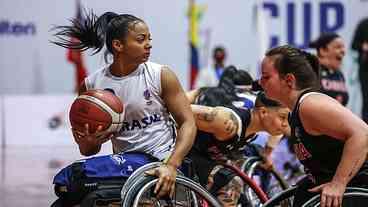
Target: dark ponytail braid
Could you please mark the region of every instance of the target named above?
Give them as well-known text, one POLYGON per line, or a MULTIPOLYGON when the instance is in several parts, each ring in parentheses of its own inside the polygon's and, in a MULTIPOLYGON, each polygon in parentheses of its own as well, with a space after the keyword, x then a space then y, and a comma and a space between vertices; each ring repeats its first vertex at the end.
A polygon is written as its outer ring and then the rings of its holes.
POLYGON ((129 28, 139 22, 145 22, 142 20, 132 15, 126 14, 121 14, 121 15, 111 12, 107 12, 102 15, 98 17, 91 11, 84 17, 85 21, 81 22, 79 19, 75 18, 71 20, 72 24, 71 26, 57 26, 52 29, 57 32, 53 35, 58 39, 55 41, 50 41, 53 43, 64 48, 75 49, 84 51, 88 49, 94 49, 93 55, 97 53, 103 48, 104 44, 106 44, 107 51, 112 54, 114 53, 112 45, 112 41, 116 39, 124 41, 129 31, 129 28))
POLYGON ((293 74, 295 76, 298 89, 304 89, 308 88, 319 89, 320 87, 319 73, 320 67, 318 59, 315 55, 312 54, 291 46, 289 45, 285 45, 270 49, 266 54, 266 56, 272 58, 274 61, 274 67, 279 71, 280 76, 284 76, 289 73, 293 74))

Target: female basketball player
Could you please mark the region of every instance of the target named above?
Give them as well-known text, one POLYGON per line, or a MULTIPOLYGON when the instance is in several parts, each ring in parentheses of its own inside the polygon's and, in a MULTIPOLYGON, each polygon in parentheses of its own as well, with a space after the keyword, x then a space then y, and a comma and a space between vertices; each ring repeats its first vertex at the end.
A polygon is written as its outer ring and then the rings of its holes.
POLYGON ((290 123, 295 152, 309 175, 300 185, 294 200, 294 206, 300 206, 307 200, 316 193, 321 192, 321 206, 342 206, 342 196, 347 186, 368 186, 368 164, 366 160, 368 149, 368 126, 360 119, 334 99, 321 93, 315 92, 319 87, 319 60, 313 55, 287 45, 274 48, 268 51, 262 63, 262 71, 261 84, 267 96, 272 99, 277 100, 291 109, 290 123))
POLYGON ((341 69, 343 57, 345 56, 345 45, 342 38, 338 35, 334 33, 328 33, 322 35, 317 39, 308 45, 312 48, 316 48, 317 52, 317 55, 321 65, 320 77, 321 87, 321 91, 326 94, 334 98, 338 101, 345 106, 348 102, 348 98, 349 98, 344 76, 340 69, 341 69))
MULTIPOLYGON (((103 139, 96 139, 96 135, 90 133, 86 124, 85 131, 77 131, 72 129, 75 140, 79 147, 81 154, 88 156, 98 153, 104 142, 111 140, 114 153, 137 151, 147 153, 161 160, 168 158, 166 164, 148 173, 158 175, 159 179, 154 192, 159 192, 158 197, 168 193, 173 194, 175 186, 176 170, 181 164, 184 157, 188 152, 193 144, 196 131, 194 119, 189 103, 177 78, 169 67, 148 61, 151 51, 151 34, 147 25, 143 20, 128 14, 116 14, 108 11, 98 18, 92 12, 85 18, 86 22, 82 23, 74 18, 72 26, 62 26, 56 27, 57 32, 55 36, 60 38, 53 43, 63 47, 82 50, 93 49, 97 54, 105 45, 108 53, 112 55, 113 59, 112 63, 87 77, 81 85, 79 93, 92 89, 106 89, 111 91, 121 98, 125 108, 125 115, 124 124, 120 132, 113 137, 109 136, 103 139), (172 114, 179 126, 176 141, 174 127, 169 114, 172 114), (70 41, 77 38, 78 42, 70 41)), ((102 129, 100 127, 96 134, 102 129)))
MULTIPOLYGON (((282 106, 277 102, 266 98, 263 93, 259 93, 256 99, 254 108, 250 109, 242 107, 236 107, 232 105, 215 107, 196 105, 192 105, 192 110, 195 116, 198 130, 195 142, 189 156, 193 162, 194 168, 199 177, 199 181, 203 186, 207 186, 211 192, 219 196, 219 200, 226 204, 225 199, 236 204, 240 193, 239 184, 235 184, 233 179, 234 175, 225 169, 218 172, 216 166, 220 162, 224 163, 230 160, 233 161, 243 158, 245 145, 251 141, 255 134, 260 131, 266 131, 273 135, 278 135, 283 134, 288 125, 287 123, 288 109, 282 106), (224 175, 224 179, 220 179, 219 182, 211 182, 210 175, 214 175, 215 173, 224 175), (226 191, 230 197, 224 199, 220 192, 226 191), (220 185, 220 181, 225 183, 220 185), (223 180, 229 179, 228 182, 223 180)), ((220 100, 222 96, 216 98, 220 100)))

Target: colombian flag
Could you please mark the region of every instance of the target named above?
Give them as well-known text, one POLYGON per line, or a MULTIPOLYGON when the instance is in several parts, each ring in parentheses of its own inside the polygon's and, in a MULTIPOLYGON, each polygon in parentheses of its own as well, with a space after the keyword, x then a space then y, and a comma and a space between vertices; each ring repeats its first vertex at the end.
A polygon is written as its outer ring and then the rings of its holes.
POLYGON ((203 13, 201 8, 195 4, 194 0, 191 0, 190 2, 188 14, 189 22, 189 29, 190 51, 190 87, 192 90, 195 82, 195 81, 199 68, 199 33, 198 28, 199 20, 202 14, 203 13))

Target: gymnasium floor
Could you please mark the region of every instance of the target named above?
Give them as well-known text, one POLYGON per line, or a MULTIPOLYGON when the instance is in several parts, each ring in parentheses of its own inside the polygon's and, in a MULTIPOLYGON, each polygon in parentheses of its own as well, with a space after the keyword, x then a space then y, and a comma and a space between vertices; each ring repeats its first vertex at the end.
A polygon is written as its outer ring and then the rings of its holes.
POLYGON ((57 197, 53 194, 52 183, 53 176, 64 166, 75 160, 80 158, 77 147, 60 147, 56 148, 42 147, 10 147, 12 148, 0 149, 0 159, 1 163, 0 168, 0 207, 45 207, 50 206, 53 201, 57 197))

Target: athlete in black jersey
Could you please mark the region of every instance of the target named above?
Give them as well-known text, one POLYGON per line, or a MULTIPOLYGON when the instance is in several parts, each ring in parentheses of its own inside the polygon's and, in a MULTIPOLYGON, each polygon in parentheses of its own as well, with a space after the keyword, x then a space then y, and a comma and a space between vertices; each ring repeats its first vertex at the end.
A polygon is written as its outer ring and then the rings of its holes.
POLYGON ((345 45, 342 38, 338 35, 334 33, 326 33, 328 34, 323 34, 316 40, 311 42, 309 46, 312 48, 316 48, 319 61, 321 65, 320 76, 321 92, 326 94, 334 98, 338 101, 345 106, 348 102, 348 98, 349 98, 344 76, 340 69, 342 65, 342 60, 345 55, 345 45))
POLYGON ((262 73, 261 84, 267 96, 282 103, 293 110, 289 120, 292 133, 293 145, 297 155, 310 175, 300 183, 298 190, 294 198, 294 206, 300 206, 314 194, 321 193, 321 206, 342 206, 342 196, 347 186, 368 187, 367 157, 368 149, 368 126, 362 120, 329 96, 315 91, 319 89, 319 63, 316 56, 287 45, 274 48, 268 51, 262 63, 262 73))
MULTIPOLYGON (((192 105, 192 110, 195 117, 198 130, 195 142, 189 155, 193 163, 194 168, 199 178, 200 183, 204 186, 210 187, 206 184, 211 183, 209 176, 214 167, 220 162, 224 163, 229 160, 236 160, 243 156, 245 144, 251 140, 256 132, 262 131, 266 131, 273 135, 278 135, 284 133, 284 129, 288 127, 287 118, 289 110, 285 107, 281 106, 278 102, 266 98, 264 93, 258 93, 254 109, 238 108, 231 105, 226 107, 212 107, 197 105, 192 105)), ((231 196, 236 204, 237 196, 231 196)), ((208 189, 214 193, 213 189, 208 189)))

